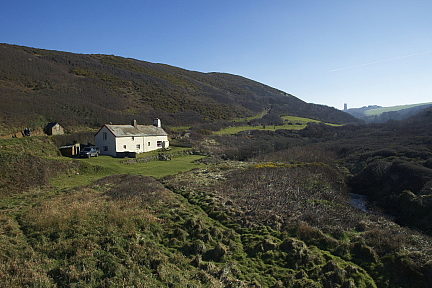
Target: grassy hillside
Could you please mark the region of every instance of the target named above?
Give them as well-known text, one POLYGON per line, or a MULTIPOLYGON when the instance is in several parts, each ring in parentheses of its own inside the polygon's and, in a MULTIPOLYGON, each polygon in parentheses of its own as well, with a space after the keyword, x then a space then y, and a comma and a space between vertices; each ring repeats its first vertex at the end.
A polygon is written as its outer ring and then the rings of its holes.
POLYGON ((401 120, 406 119, 414 115, 431 106, 432 106, 432 102, 427 102, 429 103, 424 103, 405 105, 386 107, 371 106, 359 108, 348 109, 347 113, 359 119, 363 120, 367 123, 384 123, 390 120, 401 120))
POLYGON ((415 107, 422 106, 432 105, 432 101, 427 103, 412 104, 406 105, 402 105, 387 107, 376 108, 365 111, 364 115, 365 114, 367 116, 377 116, 383 113, 387 112, 398 111, 415 107))
POLYGON ((0 125, 0 134, 8 134, 27 127, 34 128, 46 125, 47 122, 59 122, 69 130, 100 127, 103 123, 129 123, 131 119, 137 119, 139 123, 150 123, 154 117, 161 118, 164 125, 175 126, 209 122, 220 119, 229 120, 253 116, 274 107, 280 114, 301 116, 334 123, 356 122, 354 118, 333 108, 319 105, 309 104, 289 94, 240 76, 221 73, 201 73, 161 64, 157 64, 109 55, 86 55, 1 44, 0 49, 0 125))
MULTIPOLYGON (((240 126, 236 126, 225 128, 215 132, 215 134, 219 135, 228 134, 235 134, 242 131, 250 130, 273 131, 277 129, 292 130, 300 130, 306 128, 307 124, 312 122, 317 123, 321 121, 301 117, 291 116, 284 116, 280 118, 284 121, 282 125, 268 125, 254 126, 248 125, 240 126)), ((336 125, 334 124, 328 124, 331 125, 336 125)))

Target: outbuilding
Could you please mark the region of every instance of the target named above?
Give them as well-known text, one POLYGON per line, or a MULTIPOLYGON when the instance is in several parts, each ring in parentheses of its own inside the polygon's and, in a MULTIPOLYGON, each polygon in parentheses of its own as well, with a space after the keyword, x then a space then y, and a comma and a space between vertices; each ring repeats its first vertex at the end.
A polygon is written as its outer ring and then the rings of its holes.
POLYGON ((95 145, 99 147, 101 155, 110 155, 116 157, 123 157, 169 147, 168 134, 162 129, 160 119, 155 119, 153 125, 138 125, 136 120, 132 121, 131 125, 119 125, 107 124, 103 125, 95 135, 95 145))
POLYGON ((63 135, 64 133, 64 129, 59 123, 55 122, 53 123, 48 123, 48 124, 45 129, 45 133, 48 135, 63 135))
POLYGON ((80 144, 78 143, 76 144, 64 146, 59 147, 59 149, 62 155, 67 157, 71 157, 79 155, 80 149, 80 144))

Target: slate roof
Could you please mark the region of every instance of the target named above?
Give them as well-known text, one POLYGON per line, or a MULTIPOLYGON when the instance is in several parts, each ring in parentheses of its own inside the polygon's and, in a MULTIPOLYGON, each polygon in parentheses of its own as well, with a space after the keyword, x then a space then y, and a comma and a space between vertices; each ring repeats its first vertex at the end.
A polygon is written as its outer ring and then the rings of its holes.
POLYGON ((114 136, 118 137, 127 136, 133 136, 137 137, 142 136, 164 136, 168 135, 161 127, 157 127, 152 125, 138 125, 134 126, 130 125, 116 125, 106 124, 105 126, 112 132, 114 136))
POLYGON ((51 122, 47 124, 46 128, 50 129, 51 128, 55 126, 55 125, 59 123, 57 122, 51 122))

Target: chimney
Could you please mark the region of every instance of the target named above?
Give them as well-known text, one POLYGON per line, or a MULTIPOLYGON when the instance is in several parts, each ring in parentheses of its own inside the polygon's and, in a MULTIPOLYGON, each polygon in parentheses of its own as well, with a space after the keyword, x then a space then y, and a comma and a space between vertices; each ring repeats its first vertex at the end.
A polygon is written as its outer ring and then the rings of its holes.
POLYGON ((161 120, 157 118, 155 120, 154 118, 153 126, 157 127, 161 127, 161 120))
POLYGON ((137 127, 137 122, 134 118, 131 123, 132 126, 137 127))

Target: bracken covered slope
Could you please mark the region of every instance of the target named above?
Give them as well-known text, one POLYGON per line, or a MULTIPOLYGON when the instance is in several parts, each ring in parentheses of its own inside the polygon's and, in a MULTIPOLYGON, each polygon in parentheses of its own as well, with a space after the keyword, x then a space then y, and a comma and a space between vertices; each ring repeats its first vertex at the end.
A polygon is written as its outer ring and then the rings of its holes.
POLYGON ((200 123, 221 119, 229 120, 253 115, 272 108, 275 112, 306 117, 334 123, 356 122, 355 118, 336 109, 320 105, 310 104, 284 92, 240 76, 222 73, 201 73, 161 64, 157 64, 109 55, 88 55, 46 50, 5 44, 0 45, 0 132, 13 132, 18 128, 30 126, 35 128, 51 121, 61 122, 65 127, 96 127, 104 123, 129 123, 132 117, 142 123, 151 121, 155 117, 159 117, 168 125, 179 125, 200 123))

